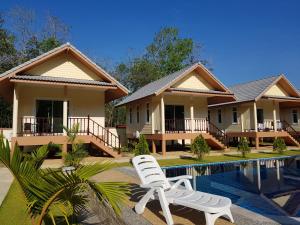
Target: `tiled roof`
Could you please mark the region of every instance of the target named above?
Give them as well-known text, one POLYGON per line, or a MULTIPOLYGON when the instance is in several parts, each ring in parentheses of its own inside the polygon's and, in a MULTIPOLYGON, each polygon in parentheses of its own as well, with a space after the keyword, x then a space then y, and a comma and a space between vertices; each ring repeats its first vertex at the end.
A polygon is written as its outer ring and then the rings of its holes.
POLYGON ((258 80, 252 81, 246 83, 234 85, 228 88, 234 93, 237 102, 247 101, 251 101, 256 99, 259 96, 274 82, 280 77, 278 76, 273 76, 271 77, 270 77, 258 80))
POLYGON ((133 93, 124 99, 119 103, 118 102, 117 106, 122 105, 145 97, 150 96, 154 94, 166 86, 172 81, 175 79, 187 70, 193 66, 188 66, 167 76, 163 77, 144 86, 133 93))
MULTIPOLYGON (((199 63, 195 63, 195 64, 185 67, 184 68, 169 75, 163 77, 158 80, 152 82, 139 89, 138 90, 127 97, 119 103, 116 105, 118 106, 126 104, 133 101, 157 94, 162 90, 163 90, 169 86, 175 80, 181 79, 181 78, 184 74, 190 70, 199 66, 203 67, 203 65, 199 63)), ((225 86, 218 80, 214 77, 215 80, 225 88, 225 86)), ((225 94, 227 93, 223 92, 221 92, 225 94)), ((229 89, 228 92, 229 94, 229 89)))
POLYGON ((59 83, 78 84, 86 85, 105 86, 112 86, 112 87, 116 86, 116 85, 106 82, 91 80, 81 79, 67 78, 59 77, 43 76, 25 75, 19 75, 9 78, 12 80, 22 80, 37 81, 54 82, 59 83))
POLYGON ((104 70, 80 51, 78 49, 68 42, 64 44, 47 52, 42 54, 43 55, 38 56, 15 67, 1 74, 0 73, 0 78, 4 77, 9 74, 30 64, 51 54, 56 52, 57 51, 61 50, 66 47, 69 47, 75 51, 80 54, 80 56, 84 58, 86 60, 91 64, 92 64, 99 70, 107 77, 114 82, 122 89, 126 92, 128 93, 129 91, 126 87, 119 82, 113 77, 110 75, 104 70))

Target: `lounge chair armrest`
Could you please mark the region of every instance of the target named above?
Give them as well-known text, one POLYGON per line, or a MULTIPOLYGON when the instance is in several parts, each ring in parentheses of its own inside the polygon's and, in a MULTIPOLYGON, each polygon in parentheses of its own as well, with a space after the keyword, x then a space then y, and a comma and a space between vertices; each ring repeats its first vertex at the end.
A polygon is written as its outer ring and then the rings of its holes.
POLYGON ((167 178, 168 181, 175 181, 185 179, 190 179, 194 178, 190 175, 184 175, 175 177, 167 178))

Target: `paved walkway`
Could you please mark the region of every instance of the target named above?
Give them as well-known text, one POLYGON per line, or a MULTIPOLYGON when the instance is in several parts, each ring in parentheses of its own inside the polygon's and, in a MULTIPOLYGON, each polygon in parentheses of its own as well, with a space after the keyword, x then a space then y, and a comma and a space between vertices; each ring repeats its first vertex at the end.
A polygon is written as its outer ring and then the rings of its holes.
POLYGON ((13 177, 10 172, 7 168, 0 168, 0 207, 13 181, 13 177))

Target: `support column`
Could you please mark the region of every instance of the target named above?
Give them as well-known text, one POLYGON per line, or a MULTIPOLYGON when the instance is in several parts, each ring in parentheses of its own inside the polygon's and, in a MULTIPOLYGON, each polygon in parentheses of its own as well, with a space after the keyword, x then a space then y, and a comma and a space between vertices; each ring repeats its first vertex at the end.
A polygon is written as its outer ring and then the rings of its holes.
POLYGON ((256 136, 255 139, 255 147, 257 151, 259 148, 259 137, 256 136))
POLYGON ((241 113, 240 118, 241 122, 240 120, 241 124, 241 131, 244 132, 244 115, 245 114, 241 113))
POLYGON ((151 106, 151 122, 152 134, 156 133, 155 132, 155 115, 154 111, 155 109, 153 101, 150 106, 151 106))
POLYGON ((62 146, 62 158, 64 158, 67 153, 67 142, 65 142, 62 146))
POLYGON ((259 131, 258 130, 257 125, 258 127, 257 120, 257 111, 256 102, 254 102, 253 107, 254 113, 253 111, 254 120, 254 124, 255 132, 259 131))
POLYGON ((166 140, 163 139, 161 142, 162 152, 162 156, 166 156, 166 140))
POLYGON ((164 134, 165 134, 165 108, 164 99, 162 95, 161 100, 161 108, 160 106, 161 110, 161 133, 164 134))
POLYGON ((277 125, 276 110, 276 103, 277 102, 273 101, 273 120, 274 128, 273 126, 275 133, 277 130, 277 125))
MULTIPOLYGON (((63 125, 66 129, 68 126, 68 102, 66 98, 67 96, 67 88, 68 87, 64 86, 64 95, 63 110, 63 125)), ((67 133, 65 129, 63 131, 64 135, 67 135, 67 133)))
POLYGON ((191 132, 193 133, 195 128, 194 113, 194 107, 192 104, 190 107, 190 111, 191 125, 191 132))
POLYGON ((17 137, 18 121, 18 113, 19 95, 16 83, 14 87, 13 100, 13 122, 12 126, 13 130, 13 137, 17 137))
POLYGON ((156 147, 155 140, 152 140, 152 153, 156 153, 156 147))

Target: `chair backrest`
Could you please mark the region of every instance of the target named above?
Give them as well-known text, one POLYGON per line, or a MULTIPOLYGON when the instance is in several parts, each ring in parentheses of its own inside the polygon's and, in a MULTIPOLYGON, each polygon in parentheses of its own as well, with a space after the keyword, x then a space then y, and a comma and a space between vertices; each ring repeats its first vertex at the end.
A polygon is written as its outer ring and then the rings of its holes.
POLYGON ((132 160, 133 165, 143 185, 145 185, 157 182, 162 182, 164 187, 162 188, 167 189, 171 187, 166 177, 161 168, 154 157, 150 155, 141 155, 134 157, 132 160))

